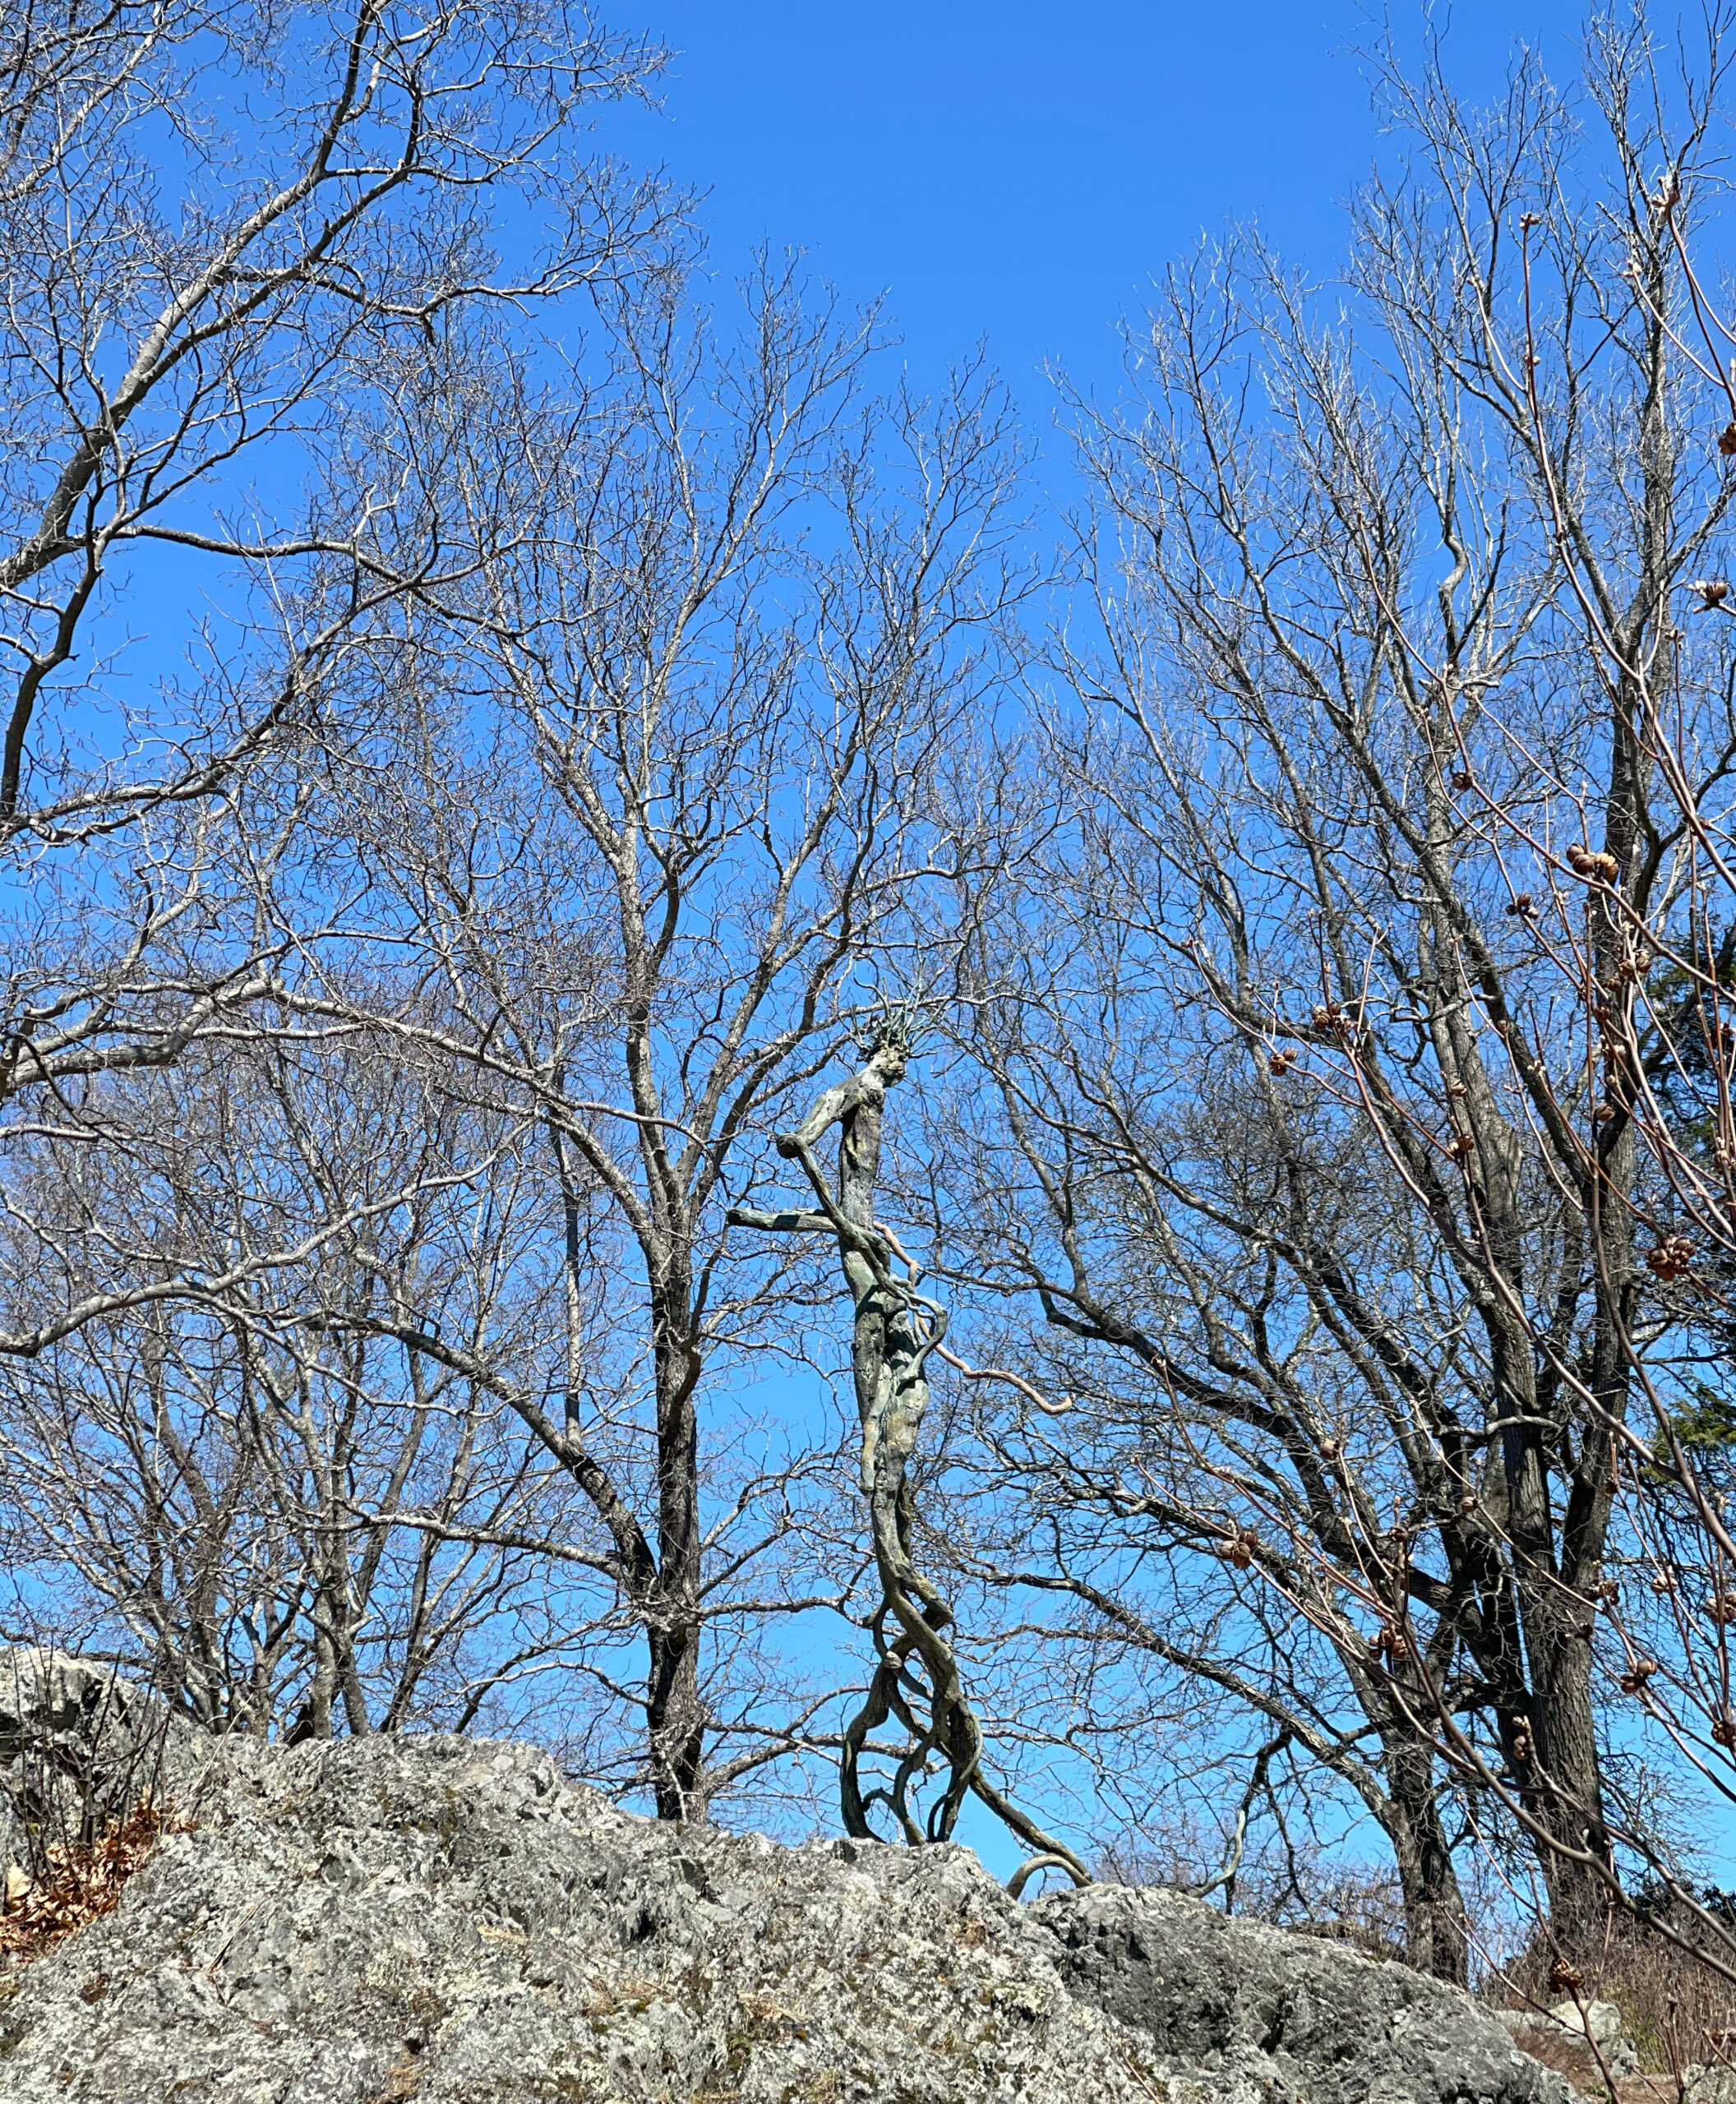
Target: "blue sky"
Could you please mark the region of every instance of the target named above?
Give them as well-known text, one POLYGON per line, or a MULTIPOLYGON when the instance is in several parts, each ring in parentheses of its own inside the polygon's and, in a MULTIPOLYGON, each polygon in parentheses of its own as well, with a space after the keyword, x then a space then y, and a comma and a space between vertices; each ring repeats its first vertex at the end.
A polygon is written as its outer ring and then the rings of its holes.
MULTIPOLYGON (((793 0, 603 0, 610 25, 655 33, 676 49, 659 113, 610 122, 607 133, 625 152, 663 159, 678 178, 709 191, 704 212, 723 270, 758 240, 800 247, 852 298, 885 293, 918 377, 986 337, 995 361, 1033 409, 1041 402, 1041 367, 1058 358, 1079 379, 1110 383, 1120 358, 1114 326, 1168 260, 1228 219, 1255 219, 1292 261, 1324 275, 1342 247, 1342 203, 1381 149, 1364 75, 1350 47, 1367 33, 1366 11, 1348 0, 1200 6, 1196 0, 1078 0, 1061 9, 1027 0, 883 0, 875 7, 793 4, 793 0)), ((1451 12, 1448 46, 1455 79, 1473 95, 1497 87, 1517 37, 1537 44, 1558 79, 1574 76, 1581 7, 1558 0, 1463 0, 1451 12)), ((1397 7, 1393 18, 1414 39, 1422 11, 1397 7)))

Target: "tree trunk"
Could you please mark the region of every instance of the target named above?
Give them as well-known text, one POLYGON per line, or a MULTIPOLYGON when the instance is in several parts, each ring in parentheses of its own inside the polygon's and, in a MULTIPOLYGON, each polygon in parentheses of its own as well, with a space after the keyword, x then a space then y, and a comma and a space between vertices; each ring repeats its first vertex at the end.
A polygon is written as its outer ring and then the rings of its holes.
POLYGON ((705 1820, 709 1808, 702 1780, 704 1722, 699 1683, 699 1640, 697 1620, 682 1613, 678 1603, 668 1626, 652 1629, 649 1635, 649 1668, 646 1705, 656 1816, 676 1823, 705 1820))
POLYGON ((702 1360, 693 1343, 690 1280, 679 1276, 660 1283, 653 1295, 657 1382, 658 1506, 658 1576, 652 1617, 647 1628, 649 1662, 646 1704, 653 1797, 658 1818, 677 1822, 706 1820, 709 1807, 703 1783, 705 1713, 700 1688, 702 1565, 697 1420, 695 1399, 702 1360))
POLYGON ((1553 1928, 1566 1940, 1600 1927, 1609 1909, 1611 1849, 1604 1821, 1592 1699, 1591 1645, 1574 1631, 1557 1629, 1553 1644, 1535 1647, 1533 1723, 1537 1789, 1533 1802, 1541 1821, 1558 1845, 1540 1850, 1553 1928))
POLYGON ((1469 1986, 1470 1923, 1440 1816, 1434 1783, 1435 1751, 1431 1743, 1411 1736, 1387 1737, 1384 1761, 1392 1812, 1388 1830, 1400 1880, 1405 1912, 1406 1960, 1415 1969, 1462 1987, 1469 1986))

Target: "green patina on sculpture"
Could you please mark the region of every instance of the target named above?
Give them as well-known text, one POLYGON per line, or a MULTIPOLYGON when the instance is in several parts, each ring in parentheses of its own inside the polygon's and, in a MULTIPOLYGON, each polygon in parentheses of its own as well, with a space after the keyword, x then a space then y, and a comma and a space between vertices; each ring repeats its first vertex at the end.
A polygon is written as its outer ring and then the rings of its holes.
POLYGON ((955 1619, 944 1594, 915 1563, 916 1505, 908 1473, 929 1399, 928 1363, 945 1338, 949 1318, 944 1305, 917 1289, 921 1271, 875 1216, 887 1092, 907 1075, 916 1032, 915 1012, 910 1005, 889 1008, 863 1047, 865 1062, 851 1077, 824 1091, 799 1127, 776 1137, 779 1155, 800 1164, 814 1192, 818 1209, 732 1208, 732 1223, 773 1233, 825 1233, 835 1238, 855 1313, 852 1367, 861 1427, 860 1481, 868 1506, 882 1599, 870 1623, 879 1659, 866 1700, 845 1732, 839 1783, 845 1829, 855 1838, 874 1838, 868 1815, 873 1803, 884 1802, 909 1843, 951 1838, 966 1797, 974 1793, 1027 1843, 1083 1881, 1088 1874, 1076 1855, 1031 1821, 982 1772, 982 1729, 964 1691, 958 1660, 947 1634, 955 1619), (872 1734, 890 1718, 907 1734, 889 1785, 863 1791, 861 1769, 872 1734), (946 1779, 922 1816, 912 1794, 940 1764, 946 1779), (840 1133, 835 1185, 815 1151, 834 1125, 840 1133))

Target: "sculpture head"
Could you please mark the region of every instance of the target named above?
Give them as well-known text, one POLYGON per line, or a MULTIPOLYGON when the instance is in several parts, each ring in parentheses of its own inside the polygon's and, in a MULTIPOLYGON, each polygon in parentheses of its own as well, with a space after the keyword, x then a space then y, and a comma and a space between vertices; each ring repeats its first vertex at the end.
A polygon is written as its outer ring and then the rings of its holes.
POLYGON ((897 1003, 885 1002, 870 1028, 862 1033, 857 1042, 868 1060, 888 1082, 901 1079, 907 1071, 920 1030, 921 1005, 916 999, 907 999, 897 1003))

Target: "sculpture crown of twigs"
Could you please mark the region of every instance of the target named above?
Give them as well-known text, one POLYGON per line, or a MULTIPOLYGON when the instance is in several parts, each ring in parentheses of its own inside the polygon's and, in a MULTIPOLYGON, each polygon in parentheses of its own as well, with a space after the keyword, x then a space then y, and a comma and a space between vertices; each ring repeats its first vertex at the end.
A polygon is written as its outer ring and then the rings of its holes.
POLYGON ((892 1050, 909 1057, 916 1050, 925 1027, 927 1003, 920 994, 897 998, 882 997, 878 1013, 856 1034, 856 1042, 864 1058, 871 1058, 881 1051, 892 1050))

